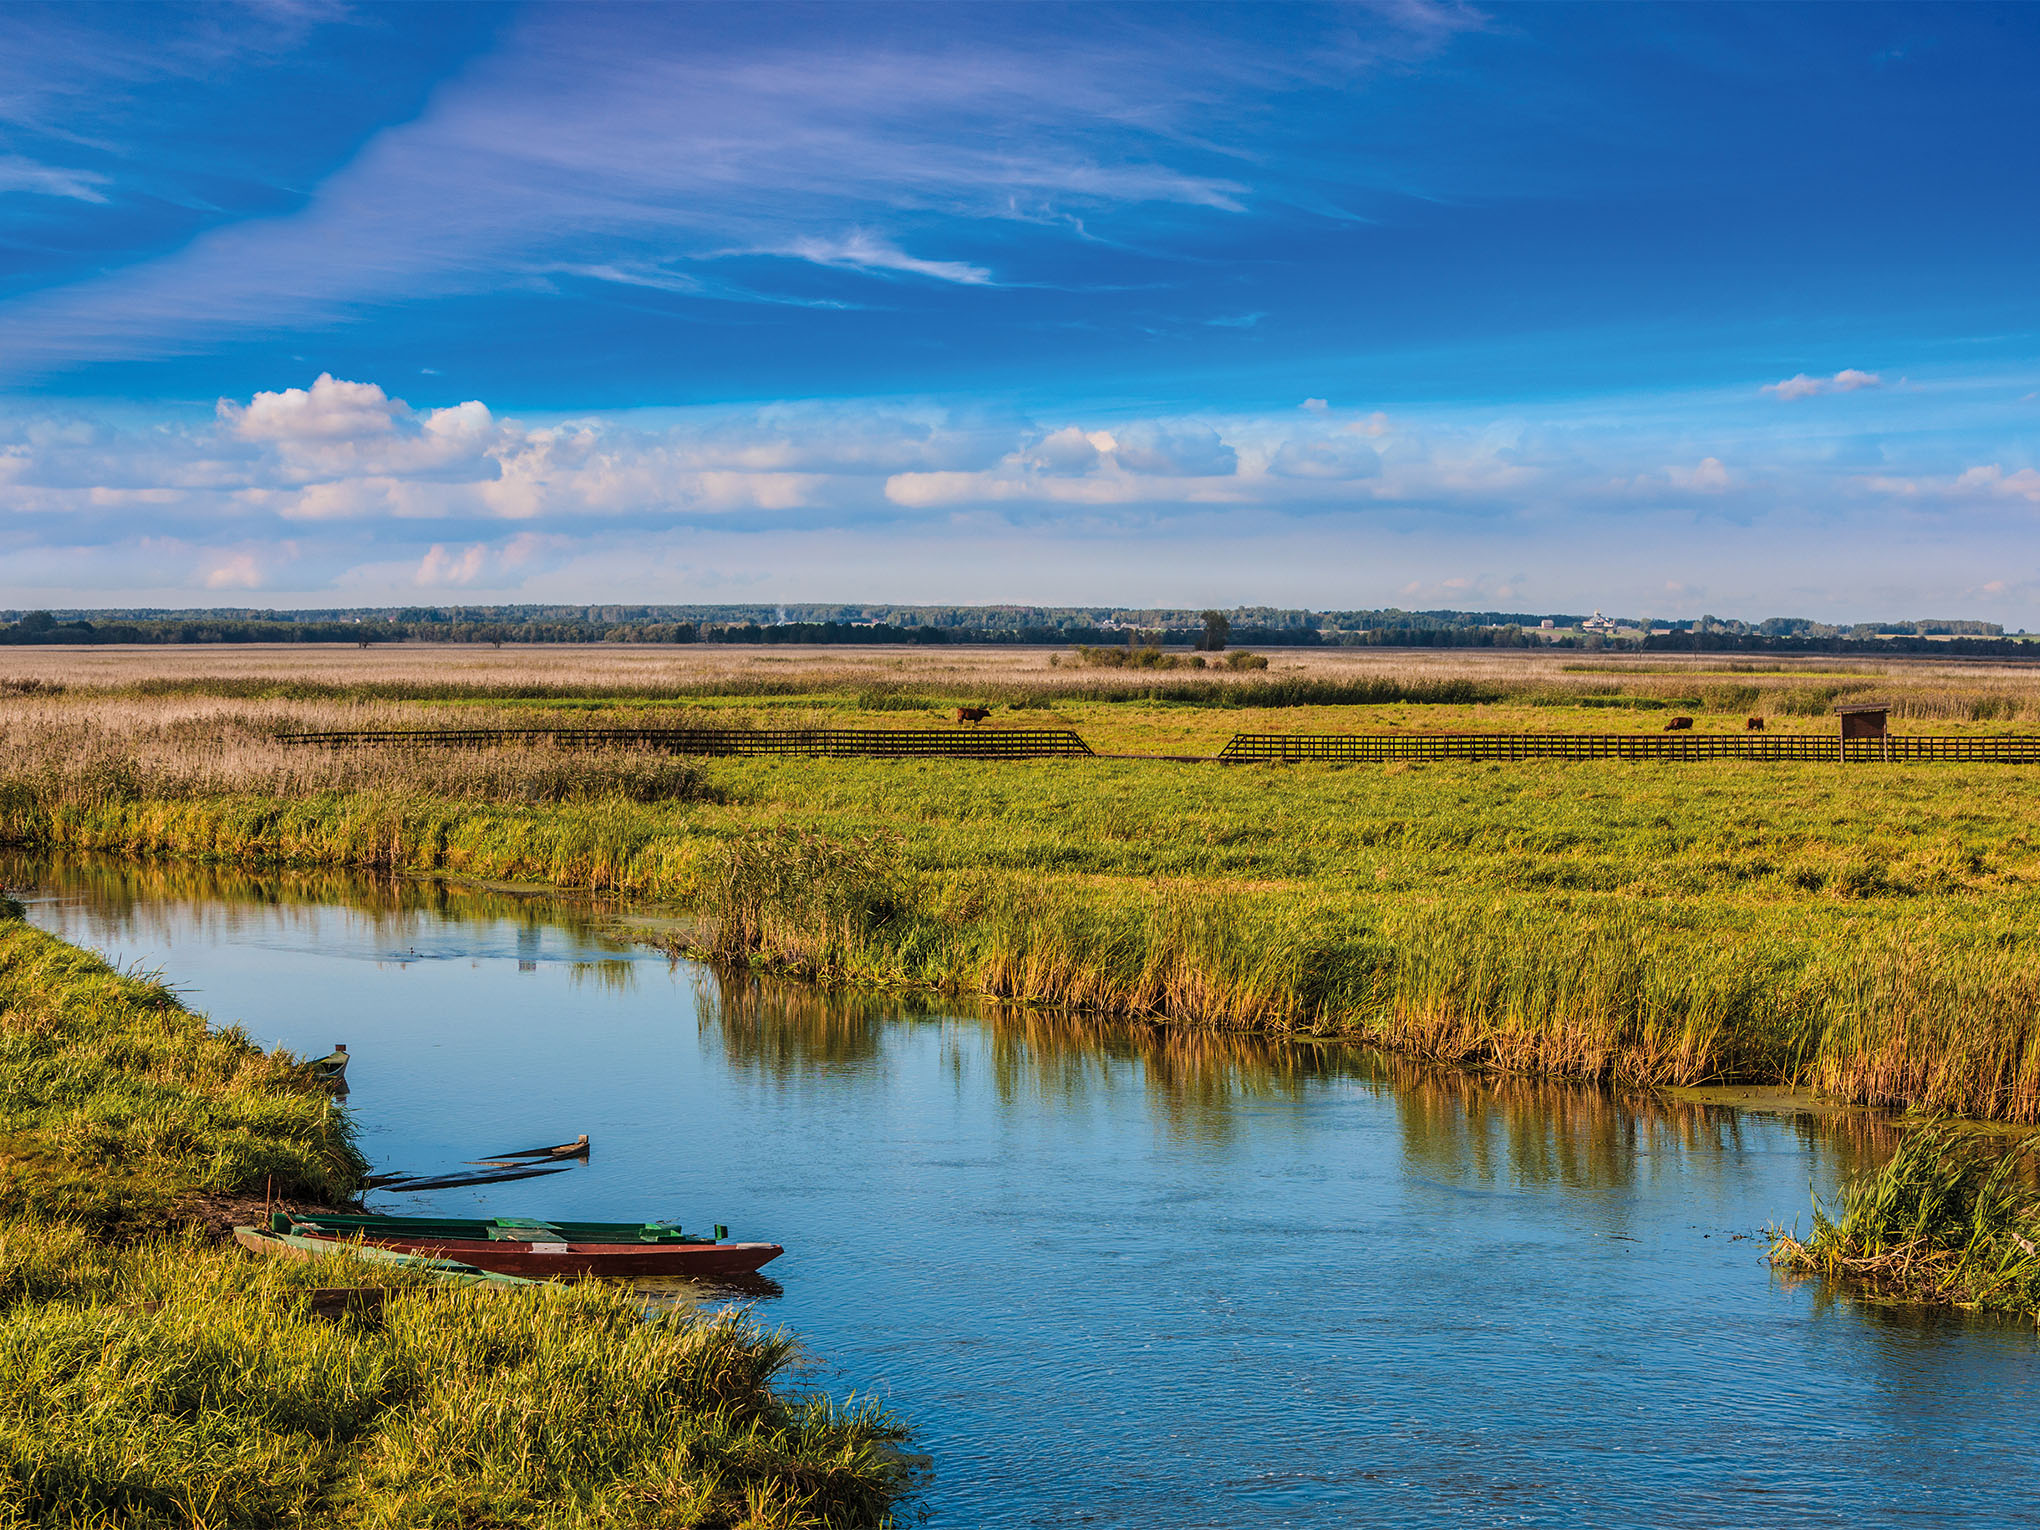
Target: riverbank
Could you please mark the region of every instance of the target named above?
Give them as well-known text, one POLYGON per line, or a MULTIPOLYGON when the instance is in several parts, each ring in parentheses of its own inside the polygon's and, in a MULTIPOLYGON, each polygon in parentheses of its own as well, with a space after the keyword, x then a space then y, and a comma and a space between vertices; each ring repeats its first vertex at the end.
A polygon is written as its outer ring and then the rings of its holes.
POLYGON ((261 1052, 236 1031, 213 1031, 158 981, 122 972, 21 922, 13 905, 0 905, 0 1509, 5 1523, 89 1526, 737 1525, 882 1526, 905 1486, 889 1418, 783 1390, 793 1346, 745 1318, 645 1320, 630 1295, 591 1285, 500 1292, 452 1290, 352 1261, 255 1261, 211 1236, 221 1218, 259 1206, 266 1191, 301 1204, 349 1196, 362 1174, 345 1115, 286 1058, 261 1052), (376 1319, 315 1317, 312 1289, 375 1286, 391 1292, 376 1319))

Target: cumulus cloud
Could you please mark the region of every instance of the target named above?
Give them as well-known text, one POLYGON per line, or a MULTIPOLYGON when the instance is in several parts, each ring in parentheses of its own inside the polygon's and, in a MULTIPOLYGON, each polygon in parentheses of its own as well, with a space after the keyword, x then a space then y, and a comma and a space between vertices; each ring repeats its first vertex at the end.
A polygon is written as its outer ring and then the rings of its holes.
POLYGON ((203 586, 209 590, 248 589, 260 588, 263 582, 262 570, 255 555, 247 552, 226 555, 203 571, 203 586))
POLYGON ((1113 454, 1118 464, 1133 473, 1177 477, 1209 477, 1231 475, 1237 470, 1237 454, 1211 426, 1192 423, 1166 424, 1143 420, 1116 433, 1113 454))
POLYGON ((274 392, 257 392, 246 406, 222 398, 215 408, 219 418, 236 437, 258 441, 351 440, 392 433, 396 417, 411 413, 403 401, 390 399, 379 385, 338 380, 322 372, 309 389, 291 388, 274 392))
POLYGON ((1037 472, 1049 474, 1080 474, 1096 469, 1116 444, 1112 436, 1105 432, 1085 432, 1074 425, 1049 433, 1019 456, 1018 462, 1037 472))
POLYGON ((1320 438, 1290 439, 1282 443, 1268 463, 1268 471, 1276 476, 1288 478, 1348 481, 1375 477, 1381 473, 1381 458, 1377 451, 1358 439, 1320 438))
POLYGON ((2000 463, 1973 466, 1949 477, 1874 475, 1859 480, 1869 491, 1889 498, 1918 501, 1974 501, 1996 499, 2017 499, 2040 505, 2040 471, 2030 467, 2007 472, 2000 463))
POLYGON ((1667 476, 1674 487, 1711 493, 1718 493, 1730 488, 1732 481, 1729 472, 1718 458, 1709 455, 1692 467, 1673 466, 1667 470, 1667 476))
POLYGON ((1957 494, 1986 494, 1997 497, 2019 498, 2040 505, 2040 471, 2030 467, 2007 473, 2000 464, 1969 468, 1956 478, 1953 488, 1957 494))
MULTIPOLYGON (((1902 464, 1873 480, 1813 442, 1796 461, 1777 452, 1775 428, 1709 422, 1706 455, 1675 436, 1607 425, 1603 406, 1571 416, 1429 411, 1388 419, 1336 411, 1049 418, 946 408, 927 401, 821 401, 517 420, 478 401, 416 406, 376 382, 321 374, 312 382, 223 402, 205 416, 146 420, 72 404, 16 404, 0 416, 0 604, 67 604, 56 590, 157 591, 133 604, 206 604, 227 592, 333 591, 382 604, 440 590, 463 599, 708 599, 756 587, 792 599, 774 560, 801 548, 813 595, 897 592, 901 598, 954 598, 965 546, 1005 547, 996 570, 970 575, 981 598, 1120 599, 1145 585, 1090 588, 1100 538, 1129 549, 1112 578, 1177 557, 1189 586, 1235 575, 1243 548, 1288 547, 1285 579, 1261 598, 1295 600, 1336 543, 1369 566, 1427 536, 1453 544, 1406 557, 1408 577, 1466 576, 1465 546, 1564 550, 1571 565, 1611 568, 1631 545, 1653 550, 1629 587, 1635 600, 1660 599, 1669 544, 1705 589, 1734 590, 1759 565, 1796 578, 1789 555, 1762 552, 1761 535, 1800 516, 1827 569, 1842 543, 1884 582, 1909 577, 1921 554, 1896 552, 1913 527, 1949 562, 1965 527, 1996 537, 1977 567, 2001 568, 2004 517, 2040 506, 2040 477, 2018 447, 1907 437, 1902 464), (1708 537, 1740 536, 1735 564, 1714 566, 1708 537)), ((1438 602, 1498 601, 1516 577, 1472 591, 1426 582, 1438 602)), ((1611 586, 1587 590, 1586 610, 1612 599, 1611 586)), ((1949 589, 1977 588, 1968 570, 1949 589)))
POLYGON ((1843 393, 1882 386, 1882 377, 1876 373, 1850 368, 1824 378, 1801 374, 1762 387, 1761 392, 1773 395, 1782 401, 1790 401, 1824 394, 1843 393))

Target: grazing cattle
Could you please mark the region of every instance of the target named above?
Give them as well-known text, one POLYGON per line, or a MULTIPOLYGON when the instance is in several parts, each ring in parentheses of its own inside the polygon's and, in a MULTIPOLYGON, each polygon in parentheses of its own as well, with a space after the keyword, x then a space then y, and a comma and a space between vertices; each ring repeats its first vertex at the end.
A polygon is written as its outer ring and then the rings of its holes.
POLYGON ((1690 730, 1693 726, 1693 719, 1688 716, 1675 716, 1667 721, 1663 731, 1671 731, 1690 730))
POLYGON ((1765 719, 1760 716, 1749 716, 1746 721, 1746 731, 1753 732, 1765 731, 1765 719))
POLYGON ((990 707, 957 707, 956 712, 956 719, 958 723, 970 722, 975 723, 985 721, 989 716, 991 711, 990 707))

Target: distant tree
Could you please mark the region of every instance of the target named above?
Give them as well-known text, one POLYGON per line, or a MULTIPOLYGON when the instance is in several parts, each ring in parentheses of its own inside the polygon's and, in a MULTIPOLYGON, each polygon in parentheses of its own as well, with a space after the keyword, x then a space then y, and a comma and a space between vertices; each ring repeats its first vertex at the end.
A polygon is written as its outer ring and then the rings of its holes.
POLYGON ((47 611, 34 611, 23 616, 17 624, 20 630, 31 633, 42 633, 53 629, 57 624, 52 614, 47 611))
POLYGON ((1230 622, 1226 615, 1216 610, 1206 610, 1200 614, 1204 630, 1195 645, 1196 649, 1213 652, 1222 651, 1227 647, 1230 634, 1230 622))

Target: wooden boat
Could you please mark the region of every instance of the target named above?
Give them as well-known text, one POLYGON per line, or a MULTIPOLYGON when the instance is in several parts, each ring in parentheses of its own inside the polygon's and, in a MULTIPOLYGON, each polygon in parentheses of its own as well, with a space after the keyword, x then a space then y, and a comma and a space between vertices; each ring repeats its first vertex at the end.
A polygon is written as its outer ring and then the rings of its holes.
POLYGON ((334 1052, 306 1064, 314 1081, 336 1089, 345 1089, 347 1068, 350 1060, 346 1044, 337 1042, 334 1052))
POLYGON ((572 1159, 586 1160, 590 1153, 590 1137, 584 1133, 571 1142, 530 1149, 501 1152, 471 1163, 508 1167, 521 1160, 572 1159))
POLYGON ((538 1278, 557 1276, 662 1276, 710 1280, 751 1275, 784 1251, 778 1244, 723 1242, 727 1230, 718 1226, 710 1238, 684 1233, 677 1224, 556 1221, 515 1218, 468 1219, 277 1213, 272 1216, 272 1232, 319 1251, 369 1248, 457 1263, 493 1273, 538 1278))

